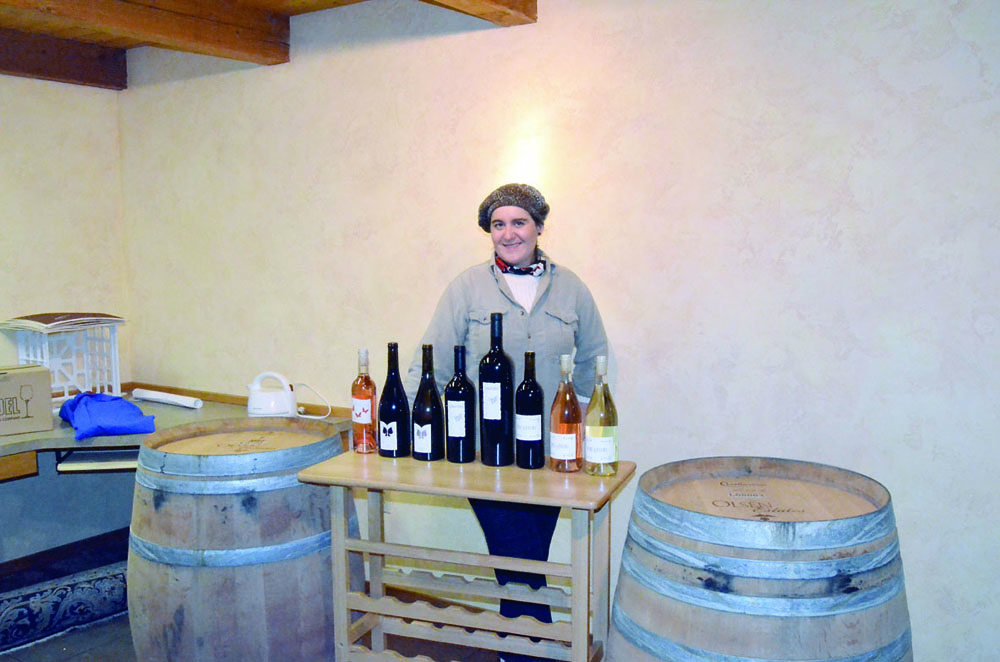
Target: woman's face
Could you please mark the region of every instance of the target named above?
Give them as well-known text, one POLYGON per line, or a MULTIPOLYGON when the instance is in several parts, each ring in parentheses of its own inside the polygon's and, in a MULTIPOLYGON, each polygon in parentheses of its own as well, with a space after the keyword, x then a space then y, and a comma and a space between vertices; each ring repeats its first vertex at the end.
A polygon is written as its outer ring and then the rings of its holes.
POLYGON ((543 227, 536 224, 527 211, 517 206, 503 206, 494 210, 491 217, 491 236, 496 253, 503 261, 512 266, 525 267, 531 264, 534 260, 538 236, 542 233, 543 227))

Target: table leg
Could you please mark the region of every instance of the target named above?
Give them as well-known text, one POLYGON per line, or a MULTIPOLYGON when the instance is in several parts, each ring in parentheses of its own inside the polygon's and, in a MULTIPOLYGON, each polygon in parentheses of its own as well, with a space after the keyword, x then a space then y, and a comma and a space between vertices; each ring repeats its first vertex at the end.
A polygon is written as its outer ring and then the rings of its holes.
POLYGON ((607 502, 604 507, 594 513, 593 520, 593 554, 592 565, 593 577, 592 581, 593 591, 593 619, 592 630, 595 642, 601 642, 606 650, 609 627, 610 583, 610 519, 611 501, 607 502))
MULTIPOLYGON (((384 542, 384 496, 382 491, 368 489, 368 540, 374 542, 384 542)), ((370 596, 375 599, 384 598, 383 573, 385 558, 381 555, 369 554, 368 560, 370 596)), ((381 652, 386 648, 381 616, 379 622, 371 631, 371 648, 373 652, 381 652)))
POLYGON ((347 498, 353 498, 348 488, 337 486, 330 486, 330 500, 333 590, 333 621, 337 660, 349 661, 349 613, 347 605, 347 595, 350 590, 346 542, 348 530, 347 498))
POLYGON ((572 583, 571 592, 572 647, 571 658, 572 662, 587 662, 589 655, 588 637, 590 628, 590 537, 590 514, 588 510, 576 508, 572 510, 571 547, 572 583))

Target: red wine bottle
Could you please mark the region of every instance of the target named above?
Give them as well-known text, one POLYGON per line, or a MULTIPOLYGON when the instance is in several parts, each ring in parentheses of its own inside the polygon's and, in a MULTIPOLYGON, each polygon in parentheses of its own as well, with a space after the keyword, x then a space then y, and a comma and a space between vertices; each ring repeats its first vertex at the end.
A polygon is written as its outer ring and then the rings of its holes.
POLYGON ((503 350, 502 339, 502 313, 491 313, 491 348, 481 360, 479 367, 479 405, 481 461, 488 466, 506 466, 514 463, 514 438, 513 401, 514 391, 512 363, 503 350))
POLYGON ((524 379, 515 391, 515 446, 517 467, 527 469, 537 469, 543 467, 545 459, 542 435, 543 427, 543 419, 544 397, 542 389, 535 378, 535 353, 530 351, 524 353, 524 379))
POLYGON ((454 345, 454 375, 444 389, 446 415, 446 457, 449 462, 458 463, 465 463, 473 461, 476 455, 475 424, 476 389, 466 374, 465 351, 464 345, 454 345))
POLYGON ((378 415, 379 421, 379 456, 392 458, 409 456, 411 450, 410 435, 410 410, 408 400, 400 378, 398 359, 398 344, 391 341, 388 345, 387 375, 379 405, 378 415))
POLYGON ((423 344, 422 349, 422 376, 414 402, 412 416, 413 438, 413 456, 415 460, 428 461, 440 460, 444 457, 445 443, 445 427, 442 404, 434 376, 432 344, 423 344))

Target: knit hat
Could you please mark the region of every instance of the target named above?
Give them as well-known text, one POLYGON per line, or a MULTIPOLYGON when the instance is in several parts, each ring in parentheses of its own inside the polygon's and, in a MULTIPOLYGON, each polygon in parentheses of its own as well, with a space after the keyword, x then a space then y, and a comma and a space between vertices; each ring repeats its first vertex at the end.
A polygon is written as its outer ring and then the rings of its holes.
POLYGON ((536 224, 542 225, 550 211, 550 207, 540 192, 531 185, 511 183, 499 187, 487 196, 479 207, 478 224, 486 232, 490 232, 490 227, 492 214, 497 208, 507 206, 515 206, 523 209, 528 212, 536 224))

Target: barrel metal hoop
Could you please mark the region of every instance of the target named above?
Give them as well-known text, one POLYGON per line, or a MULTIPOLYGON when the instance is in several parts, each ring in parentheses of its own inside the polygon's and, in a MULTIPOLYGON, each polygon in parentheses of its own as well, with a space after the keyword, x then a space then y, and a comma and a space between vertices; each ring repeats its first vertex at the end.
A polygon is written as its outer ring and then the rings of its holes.
POLYGON ((130 549, 139 556, 155 563, 189 567, 238 567, 293 560, 321 551, 331 546, 331 536, 329 532, 322 533, 280 544, 259 547, 235 549, 190 549, 171 547, 157 544, 130 533, 130 549))
POLYGON ((621 568, 639 584, 661 595, 680 602, 718 611, 761 616, 804 617, 835 615, 871 608, 887 602, 904 589, 902 573, 881 585, 848 593, 810 599, 747 596, 692 586, 667 579, 657 574, 635 560, 632 554, 624 554, 621 568))
MULTIPOLYGON (((624 638, 637 648, 658 659, 679 662, 780 662, 775 660, 728 655, 687 646, 648 631, 631 619, 617 602, 612 606, 612 622, 624 638)), ((824 662, 898 662, 904 659, 911 649, 911 632, 908 627, 898 638, 883 647, 854 656, 828 659, 824 662)))
POLYGON ((871 513, 859 516, 835 520, 796 522, 766 521, 747 521, 710 515, 683 509, 654 498, 645 492, 639 490, 634 499, 633 516, 665 531, 692 539, 715 544, 754 548, 785 550, 803 550, 853 546, 875 541, 895 531, 895 520, 890 504, 871 513))
POLYGON ((691 568, 723 573, 730 576, 770 579, 824 579, 838 576, 853 575, 878 568, 894 561, 899 555, 898 541, 894 539, 891 544, 872 552, 849 557, 807 562, 769 561, 720 556, 679 547, 653 537, 639 527, 634 519, 629 522, 628 539, 657 557, 668 562, 691 568))
POLYGON ((271 491, 296 487, 302 485, 295 473, 276 474, 259 478, 232 477, 228 480, 190 480, 167 478, 163 474, 153 473, 139 468, 136 472, 136 483, 151 490, 175 494, 187 494, 210 495, 254 493, 271 491))
POLYGON ((303 468, 321 462, 343 452, 339 438, 330 438, 307 445, 256 453, 213 455, 193 455, 165 452, 144 446, 139 451, 138 466, 154 473, 189 476, 235 476, 271 473, 294 468, 303 468))

